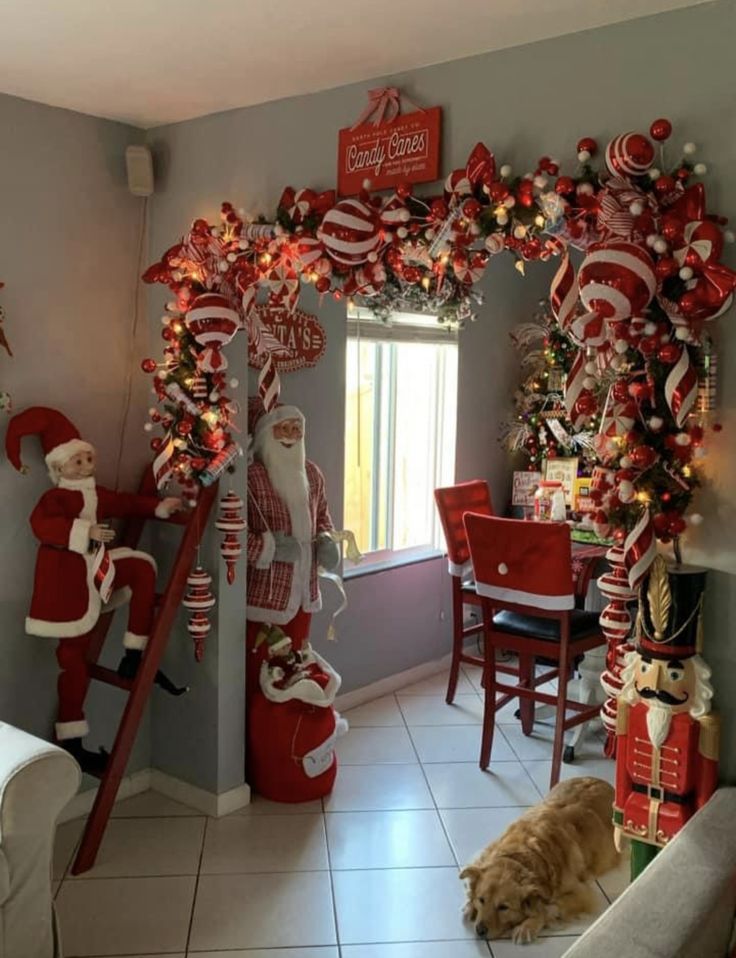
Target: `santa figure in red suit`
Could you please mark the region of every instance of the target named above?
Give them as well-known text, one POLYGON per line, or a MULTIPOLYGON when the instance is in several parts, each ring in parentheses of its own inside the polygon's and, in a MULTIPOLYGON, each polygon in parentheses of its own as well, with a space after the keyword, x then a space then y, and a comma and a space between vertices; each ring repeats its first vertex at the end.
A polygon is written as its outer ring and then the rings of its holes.
POLYGON ((256 649, 256 642, 263 623, 281 626, 297 652, 308 637, 312 613, 322 608, 318 580, 318 566, 330 572, 339 565, 339 548, 330 535, 334 527, 328 510, 324 476, 317 466, 305 458, 303 414, 295 406, 279 405, 267 413, 259 397, 249 399, 249 431, 252 437, 253 460, 248 469, 247 603, 248 691, 257 688, 260 665, 265 653, 264 647, 256 649))
POLYGON ((6 435, 6 456, 15 468, 25 473, 20 457, 22 437, 38 435, 54 488, 42 495, 29 520, 39 542, 31 607, 26 622, 27 634, 58 639, 57 658, 61 671, 58 682, 59 712, 56 727, 56 739, 78 759, 84 770, 98 775, 105 769, 106 753, 86 751, 81 740, 90 731, 83 710, 88 680, 86 658, 90 634, 102 612, 130 600, 128 623, 123 642, 126 653, 118 671, 125 677, 133 678, 147 643, 154 611, 156 568, 154 560, 145 553, 126 548, 107 548, 116 534, 104 521, 114 517, 138 516, 166 518, 183 507, 179 498, 157 498, 111 491, 95 484, 96 452, 91 444, 81 439, 78 431, 62 413, 46 407, 32 407, 11 418, 6 435))
POLYGON ((631 874, 633 880, 711 796, 718 782, 719 722, 711 710, 710 669, 698 653, 700 635, 705 571, 685 566, 668 566, 660 555, 655 560, 640 590, 636 650, 628 653, 622 675, 623 686, 617 703, 616 776, 613 818, 617 848, 624 835, 632 840, 631 874))

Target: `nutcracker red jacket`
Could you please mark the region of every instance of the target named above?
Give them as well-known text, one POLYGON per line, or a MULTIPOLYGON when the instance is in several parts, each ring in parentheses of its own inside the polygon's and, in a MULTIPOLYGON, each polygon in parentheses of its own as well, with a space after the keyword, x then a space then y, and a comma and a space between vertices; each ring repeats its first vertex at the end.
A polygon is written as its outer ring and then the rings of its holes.
MULTIPOLYGON (((84 634, 94 626, 102 610, 102 600, 94 584, 93 572, 94 548, 90 540, 90 526, 113 517, 136 516, 151 517, 155 515, 166 517, 165 509, 157 498, 111 491, 95 485, 93 480, 62 480, 57 487, 44 494, 33 511, 30 521, 34 534, 41 543, 37 555, 32 602, 29 615, 26 620, 26 633, 37 636, 65 638, 84 634)), ((128 549, 109 549, 110 559, 136 556, 153 563, 151 556, 128 549)), ((126 597, 114 593, 108 607, 119 604, 126 597)))
POLYGON ((275 549, 274 533, 279 531, 292 536, 291 518, 287 505, 274 489, 265 466, 256 460, 248 467, 247 614, 250 620, 282 625, 288 623, 300 609, 310 613, 321 609, 321 598, 319 593, 315 538, 320 533, 333 530, 333 526, 327 505, 324 475, 312 461, 306 461, 311 521, 311 542, 302 544, 302 558, 294 563, 273 561, 275 549))

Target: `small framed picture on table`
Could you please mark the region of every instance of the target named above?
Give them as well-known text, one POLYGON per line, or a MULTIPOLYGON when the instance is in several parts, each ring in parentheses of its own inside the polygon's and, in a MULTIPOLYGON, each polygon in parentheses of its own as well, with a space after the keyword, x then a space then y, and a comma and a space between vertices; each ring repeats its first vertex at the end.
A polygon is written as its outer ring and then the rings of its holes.
POLYGON ((540 471, 514 471, 513 476, 512 499, 512 510, 515 517, 524 518, 529 518, 534 510, 534 494, 543 477, 540 471))
POLYGON ((552 458, 546 460, 544 480, 560 482, 563 487, 566 505, 572 509, 574 505, 575 485, 577 478, 579 459, 576 457, 552 458))

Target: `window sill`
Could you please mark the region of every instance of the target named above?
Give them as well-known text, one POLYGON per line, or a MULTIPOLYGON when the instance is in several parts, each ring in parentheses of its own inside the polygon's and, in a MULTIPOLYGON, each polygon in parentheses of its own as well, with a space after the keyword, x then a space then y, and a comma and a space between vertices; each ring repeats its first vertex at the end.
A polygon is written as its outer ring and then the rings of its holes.
POLYGON ((368 575, 375 574, 402 567, 429 561, 440 558, 444 555, 443 551, 430 547, 403 550, 388 557, 370 561, 370 554, 360 563, 345 562, 343 573, 343 580, 350 580, 368 575))

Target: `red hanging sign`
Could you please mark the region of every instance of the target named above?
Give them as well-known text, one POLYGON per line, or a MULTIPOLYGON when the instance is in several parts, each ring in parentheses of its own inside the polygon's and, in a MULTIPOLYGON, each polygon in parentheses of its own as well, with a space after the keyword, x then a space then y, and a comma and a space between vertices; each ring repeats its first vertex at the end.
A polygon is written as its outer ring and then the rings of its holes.
POLYGON ((338 157, 338 193, 343 196, 357 195, 368 179, 372 190, 391 188, 403 183, 417 183, 438 180, 440 172, 441 107, 433 107, 400 116, 400 93, 395 87, 369 91, 369 103, 354 126, 339 131, 338 157))
POLYGON ((287 307, 265 304, 254 308, 258 320, 262 325, 262 340, 267 347, 257 355, 249 354, 249 364, 252 368, 261 369, 265 362, 266 356, 270 353, 275 368, 280 372, 288 372, 315 366, 324 353, 326 346, 326 334, 316 317, 297 308, 291 312, 287 307))

